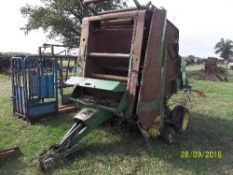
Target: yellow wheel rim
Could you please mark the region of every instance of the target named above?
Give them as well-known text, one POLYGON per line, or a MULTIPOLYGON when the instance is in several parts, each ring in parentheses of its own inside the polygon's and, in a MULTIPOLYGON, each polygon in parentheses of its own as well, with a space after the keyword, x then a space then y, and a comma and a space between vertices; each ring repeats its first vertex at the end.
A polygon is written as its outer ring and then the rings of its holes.
POLYGON ((160 136, 160 130, 157 128, 152 127, 150 128, 149 128, 148 132, 151 137, 155 138, 159 136, 160 136))
POLYGON ((189 113, 187 112, 186 111, 183 117, 182 124, 182 130, 185 131, 187 129, 189 121, 189 113))
POLYGON ((168 136, 168 140, 170 144, 171 143, 173 142, 173 138, 171 132, 168 136))

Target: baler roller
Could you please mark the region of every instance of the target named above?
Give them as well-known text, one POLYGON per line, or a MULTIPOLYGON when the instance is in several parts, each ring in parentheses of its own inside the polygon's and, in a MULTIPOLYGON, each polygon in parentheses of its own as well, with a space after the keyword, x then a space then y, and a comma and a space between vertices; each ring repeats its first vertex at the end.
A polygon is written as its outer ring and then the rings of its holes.
POLYGON ((130 54, 118 53, 103 53, 91 52, 87 54, 89 55, 87 56, 94 57, 103 57, 118 58, 129 58, 130 56, 130 54))
POLYGON ((94 74, 91 74, 92 77, 97 78, 111 80, 122 81, 127 82, 128 78, 123 76, 108 75, 104 74, 92 73, 94 74))

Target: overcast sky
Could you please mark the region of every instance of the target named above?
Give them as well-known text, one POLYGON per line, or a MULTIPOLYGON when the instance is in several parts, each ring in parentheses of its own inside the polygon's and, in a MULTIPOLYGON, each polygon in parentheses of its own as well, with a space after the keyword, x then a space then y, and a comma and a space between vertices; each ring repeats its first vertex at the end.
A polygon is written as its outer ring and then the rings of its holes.
MULTIPOLYGON (((162 0, 152 0, 153 4, 158 7, 164 7, 168 13, 168 18, 180 29, 180 55, 186 56, 192 54, 201 57, 215 56, 213 46, 218 42, 221 37, 228 38, 233 40, 233 23, 232 18, 233 0, 162 0)), ((0 19, 1 23, 0 30, 0 52, 15 51, 34 53, 37 53, 38 46, 46 42, 51 44, 55 42, 47 40, 43 31, 34 31, 25 36, 23 31, 19 30, 27 21, 21 16, 19 8, 27 3, 32 4, 38 4, 40 0, 8 0, 6 1, 0 1, 0 19)), ((138 0, 142 4, 146 4, 148 0, 138 0)))

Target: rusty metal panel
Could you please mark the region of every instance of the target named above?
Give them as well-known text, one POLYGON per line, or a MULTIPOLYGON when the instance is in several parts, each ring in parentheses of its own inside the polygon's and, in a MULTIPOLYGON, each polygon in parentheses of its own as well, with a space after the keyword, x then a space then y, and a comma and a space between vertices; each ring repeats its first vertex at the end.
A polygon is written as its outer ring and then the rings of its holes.
POLYGON ((133 26, 130 28, 125 28, 121 26, 121 28, 117 29, 102 28, 101 23, 101 21, 90 21, 90 28, 89 39, 87 49, 88 53, 86 57, 85 76, 89 77, 93 77, 93 73, 111 75, 123 76, 127 79, 130 54, 130 48, 132 36, 133 26))
POLYGON ((97 75, 106 78, 115 78, 115 76, 123 80, 127 79, 129 62, 129 55, 132 36, 133 26, 133 18, 137 15, 136 11, 126 11, 119 14, 118 13, 102 15, 89 17, 84 19, 81 41, 80 48, 80 60, 82 60, 82 65, 83 69, 85 69, 82 75, 86 77, 93 77, 97 75), (123 65, 123 69, 118 69, 122 67, 123 65), (108 76, 101 76, 105 74, 108 76), (128 68, 125 71, 124 68, 128 68))
POLYGON ((152 17, 149 35, 148 39, 143 68, 142 75, 141 84, 138 101, 137 108, 137 115, 141 123, 143 129, 148 129, 152 125, 155 118, 157 116, 160 114, 161 103, 163 96, 161 93, 161 86, 162 68, 163 62, 162 58, 163 52, 163 43, 165 35, 166 27, 166 11, 163 9, 154 9, 152 17))
MULTIPOLYGON (((79 51, 86 54, 81 54, 80 53, 80 57, 84 55, 85 65, 84 76, 92 78, 109 79, 129 82, 128 83, 128 89, 133 96, 134 97, 135 95, 138 77, 137 76, 139 69, 144 31, 144 26, 145 16, 146 10, 137 10, 137 12, 133 11, 110 14, 95 16, 95 20, 91 17, 86 18, 89 23, 89 31, 87 31, 88 35, 88 43, 85 44, 86 48, 86 52, 79 51)), ((133 97, 131 106, 133 106, 135 99, 133 97)), ((79 50, 84 50, 82 45, 79 50)))
POLYGON ((132 36, 132 28, 125 28, 121 29, 106 29, 96 30, 92 32, 89 33, 90 37, 88 45, 88 51, 91 52, 110 53, 122 53, 129 54, 131 46, 130 47, 132 36))
POLYGON ((142 48, 144 32, 145 18, 146 11, 144 10, 140 11, 139 12, 136 21, 136 22, 134 37, 132 40, 132 46, 130 63, 129 72, 128 87, 127 87, 129 94, 127 113, 129 114, 133 114, 132 113, 136 99, 135 100, 136 91, 138 84, 139 68, 141 60, 142 52, 142 48))
POLYGON ((80 46, 78 60, 78 66, 80 69, 79 75, 85 76, 84 75, 85 64, 86 58, 87 47, 89 36, 89 23, 88 18, 84 18, 82 21, 82 30, 80 40, 80 46))
POLYGON ((171 95, 177 91, 178 83, 179 78, 181 78, 181 72, 180 74, 181 68, 181 60, 178 53, 179 53, 179 32, 177 28, 169 21, 167 21, 167 27, 166 31, 167 41, 167 49, 168 55, 167 53, 166 71, 165 84, 166 82, 165 89, 165 95, 166 97, 170 97, 171 95))

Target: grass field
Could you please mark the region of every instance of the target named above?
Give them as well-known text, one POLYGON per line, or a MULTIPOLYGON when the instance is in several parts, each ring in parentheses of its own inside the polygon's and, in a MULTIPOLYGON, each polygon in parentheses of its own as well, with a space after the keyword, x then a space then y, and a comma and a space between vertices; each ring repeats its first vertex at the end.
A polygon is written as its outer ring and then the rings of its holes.
MULTIPOLYGON (((116 124, 113 130, 108 122, 96 130, 83 140, 81 150, 74 155, 70 157, 62 164, 44 174, 118 174, 116 175, 125 174, 136 174, 187 175, 199 175, 203 174, 224 175, 233 175, 233 82, 216 82, 196 80, 191 79, 190 82, 194 89, 204 90, 206 97, 199 97, 195 92, 191 96, 191 101, 188 105, 191 113, 191 117, 190 126, 184 134, 178 136, 178 143, 174 145, 170 145, 166 144, 160 139, 149 141, 153 151, 151 151, 143 138, 140 134, 129 132, 124 128, 116 124), (203 158, 197 159, 193 158, 181 159, 181 151, 222 151, 222 158, 203 158)), ((10 78, 4 75, 0 75, 0 150, 17 145, 21 148, 21 155, 15 158, 11 158, 4 160, 0 160, 0 175, 11 175, 16 174, 21 175, 25 175, 43 174, 37 169, 35 165, 29 165, 29 161, 51 145, 58 141, 72 124, 72 117, 75 113, 67 115, 62 114, 45 119, 33 125, 28 125, 21 121, 13 118, 12 111, 10 78)))

